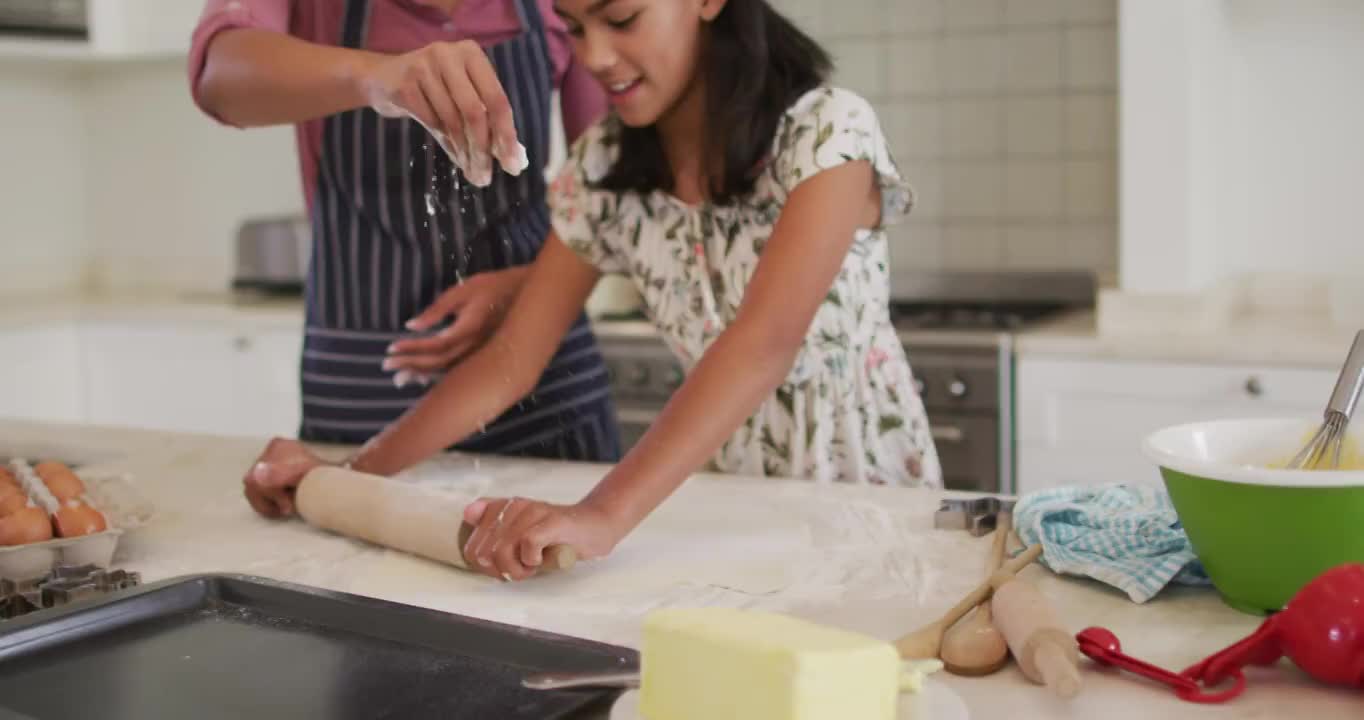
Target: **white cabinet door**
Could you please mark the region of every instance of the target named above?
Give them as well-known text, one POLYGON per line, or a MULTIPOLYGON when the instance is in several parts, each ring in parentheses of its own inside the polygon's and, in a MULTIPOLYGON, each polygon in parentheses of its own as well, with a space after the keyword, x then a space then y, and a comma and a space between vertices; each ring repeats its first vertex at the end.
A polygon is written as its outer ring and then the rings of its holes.
POLYGON ((57 422, 80 422, 82 418, 78 336, 74 323, 60 323, 52 325, 0 328, 0 417, 57 422))
POLYGON ((1336 380, 1337 371, 1323 370, 1022 357, 1017 360, 1016 434, 1018 447, 1018 487, 1020 494, 1054 486, 1133 482, 1160 483, 1158 471, 1142 454, 1141 444, 1147 435, 1163 427, 1195 421, 1227 418, 1319 415, 1336 380))
POLYGON ((235 401, 233 434, 296 437, 300 420, 299 366, 302 341, 302 330, 270 329, 236 333, 233 338, 235 401))
POLYGON ((90 422, 222 435, 273 436, 296 436, 299 419, 298 367, 302 330, 270 329, 238 330, 226 325, 201 325, 151 321, 89 324, 85 327, 83 364, 87 390, 85 409, 90 422))
POLYGON ((180 431, 219 434, 231 425, 234 408, 234 370, 230 334, 221 328, 166 322, 113 322, 85 324, 82 333, 84 375, 86 379, 86 416, 91 423, 180 431))

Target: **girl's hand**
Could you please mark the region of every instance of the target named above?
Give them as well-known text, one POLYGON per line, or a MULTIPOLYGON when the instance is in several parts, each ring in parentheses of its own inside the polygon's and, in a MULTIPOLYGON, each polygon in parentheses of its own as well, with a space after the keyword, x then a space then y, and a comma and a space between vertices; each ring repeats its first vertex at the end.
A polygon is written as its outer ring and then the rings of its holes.
POLYGON ((479 273, 446 290, 429 306, 407 323, 408 330, 424 331, 452 315, 456 318, 449 326, 429 337, 399 340, 390 346, 383 368, 387 371, 407 371, 419 374, 439 374, 484 343, 500 325, 521 287, 527 272, 524 267, 479 273))
POLYGON ((244 494, 249 504, 262 516, 273 518, 290 516, 295 512, 293 498, 295 488, 309 471, 327 463, 298 441, 279 437, 271 440, 259 457, 243 478, 244 494))
POLYGON ((507 172, 518 174, 525 167, 517 139, 511 107, 494 69, 483 49, 473 40, 456 42, 437 42, 403 55, 385 56, 371 64, 360 76, 361 89, 370 105, 382 115, 389 117, 411 116, 423 124, 473 183, 484 186, 491 178, 491 152, 507 172))
POLYGON ((520 580, 532 576, 542 563, 546 548, 553 545, 572 547, 583 560, 608 555, 625 533, 607 512, 588 503, 557 505, 521 498, 481 498, 466 509, 464 520, 475 528, 464 549, 464 554, 471 567, 485 574, 506 580, 520 580))

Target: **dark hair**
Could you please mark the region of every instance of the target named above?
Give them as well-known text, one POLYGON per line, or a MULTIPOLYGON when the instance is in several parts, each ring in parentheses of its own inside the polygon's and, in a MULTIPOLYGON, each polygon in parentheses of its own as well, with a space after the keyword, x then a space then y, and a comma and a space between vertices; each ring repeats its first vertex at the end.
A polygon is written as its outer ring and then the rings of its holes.
MULTIPOLYGON (((783 114, 803 94, 821 85, 831 69, 830 57, 822 47, 763 0, 730 0, 707 26, 701 71, 705 81, 705 135, 702 166, 708 177, 709 200, 718 204, 728 204, 752 191, 783 114), (713 158, 724 158, 719 173, 709 165, 713 158)), ((613 123, 619 144, 619 157, 595 186, 606 190, 646 193, 673 189, 674 177, 655 127, 630 128, 617 120, 613 123)))

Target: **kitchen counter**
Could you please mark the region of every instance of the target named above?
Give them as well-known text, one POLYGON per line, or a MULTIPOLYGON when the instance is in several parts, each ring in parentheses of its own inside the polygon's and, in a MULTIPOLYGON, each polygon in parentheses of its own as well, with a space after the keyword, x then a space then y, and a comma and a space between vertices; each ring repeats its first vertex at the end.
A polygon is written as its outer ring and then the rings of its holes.
MULTIPOLYGON (((1247 314, 1215 323, 1215 329, 1200 331, 1174 325, 1158 313, 1131 313, 1124 309, 1106 314, 1101 310, 1070 313, 1016 333, 968 333, 918 330, 901 332, 902 339, 919 347, 974 345, 1011 348, 1018 355, 1074 357, 1115 360, 1338 368, 1356 331, 1313 311, 1247 314)), ((155 293, 73 294, 11 298, 0 307, 0 327, 78 321, 177 322, 226 326, 241 329, 301 328, 304 304, 300 298, 259 296, 229 293, 155 293)), ((601 338, 650 339, 658 336, 650 321, 638 319, 597 318, 593 328, 601 338)))
POLYGON ((1230 322, 1216 330, 1200 333, 1168 331, 1157 325, 1134 322, 1120 328, 1100 329, 1094 312, 1076 312, 1016 334, 1014 343, 1015 353, 1021 356, 1045 356, 1111 360, 1339 369, 1357 330, 1339 326, 1315 316, 1269 315, 1244 317, 1230 322))
MULTIPOLYGON (((558 576, 508 584, 316 531, 297 521, 269 521, 254 515, 240 495, 240 477, 261 447, 262 441, 90 427, 0 421, 0 454, 57 455, 89 464, 84 471, 123 473, 156 505, 151 523, 124 536, 116 562, 150 582, 183 574, 213 572, 247 573, 638 647, 642 617, 653 608, 683 605, 729 605, 782 611, 891 639, 936 617, 978 581, 990 540, 930 527, 941 494, 933 491, 809 484, 712 475, 695 477, 610 556, 558 576)), ((1283 717, 1310 712, 1321 718, 1358 718, 1359 692, 1311 685, 1294 667, 1251 671, 1247 693, 1228 707, 1183 704, 1168 691, 1125 675, 1085 672, 1086 687, 1078 699, 1064 704, 1023 679, 1016 667, 979 679, 934 675, 964 699, 974 718, 1122 718, 1283 717)), ((1026 571, 1073 629, 1102 624, 1117 633, 1130 653, 1168 668, 1181 668, 1252 632, 1259 619, 1229 609, 1208 589, 1175 588, 1142 607, 1094 582, 1058 577, 1035 565, 1026 571)), ((563 501, 576 499, 604 473, 604 466, 449 455, 405 473, 413 481, 563 501)))

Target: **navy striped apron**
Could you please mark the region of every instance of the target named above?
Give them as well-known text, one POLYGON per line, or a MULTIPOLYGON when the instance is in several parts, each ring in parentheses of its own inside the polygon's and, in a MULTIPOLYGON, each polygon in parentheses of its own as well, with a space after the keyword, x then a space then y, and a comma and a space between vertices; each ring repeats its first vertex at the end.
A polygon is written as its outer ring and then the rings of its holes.
MULTIPOLYGON (((381 369, 389 343, 408 335, 402 325, 437 298, 443 290, 474 273, 531 263, 550 231, 543 166, 549 152, 551 64, 541 15, 534 0, 514 0, 524 30, 516 37, 486 49, 512 105, 519 139, 526 146, 531 166, 517 178, 496 170, 492 184, 482 189, 469 185, 430 135, 411 118, 386 118, 367 108, 334 115, 325 121, 312 216, 313 242, 306 301, 306 327, 301 372, 303 401, 300 437, 306 441, 361 444, 403 414, 427 389, 417 383, 395 388, 392 373, 381 369)), ((585 314, 574 323, 533 392, 484 429, 453 446, 461 451, 612 462, 619 459, 620 443, 603 360, 585 314)), ((340 44, 363 49, 371 0, 347 0, 340 44)))

